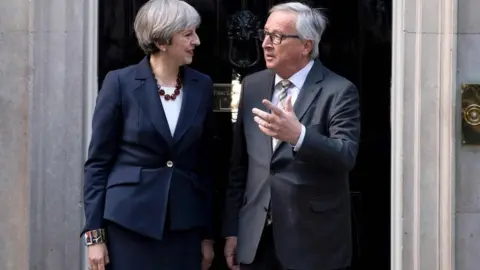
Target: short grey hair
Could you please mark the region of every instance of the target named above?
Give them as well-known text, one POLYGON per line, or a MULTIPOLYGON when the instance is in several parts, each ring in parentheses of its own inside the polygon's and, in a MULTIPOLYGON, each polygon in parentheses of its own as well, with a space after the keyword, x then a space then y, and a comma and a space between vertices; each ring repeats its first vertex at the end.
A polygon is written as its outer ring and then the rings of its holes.
POLYGON ((313 40, 313 47, 310 56, 313 59, 317 58, 319 54, 319 44, 327 25, 327 19, 325 15, 319 9, 315 9, 308 6, 302 3, 298 2, 290 2, 276 5, 271 8, 269 12, 270 14, 277 11, 290 12, 294 12, 297 14, 296 29, 301 39, 306 40, 313 40))
POLYGON ((174 33, 193 27, 199 27, 201 20, 199 13, 190 5, 184 1, 176 0, 150 0, 140 8, 136 16, 134 24, 134 29, 140 48, 147 54, 153 54, 159 52, 158 44, 169 44, 174 33))

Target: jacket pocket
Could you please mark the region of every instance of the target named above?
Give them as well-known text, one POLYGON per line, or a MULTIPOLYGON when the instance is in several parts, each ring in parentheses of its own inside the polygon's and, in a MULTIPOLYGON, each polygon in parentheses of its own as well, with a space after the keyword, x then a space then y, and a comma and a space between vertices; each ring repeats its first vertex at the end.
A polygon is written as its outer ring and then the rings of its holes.
POLYGON ((141 167, 121 166, 114 168, 110 174, 109 177, 106 188, 110 188, 115 186, 122 185, 136 184, 140 182, 140 177, 141 167))

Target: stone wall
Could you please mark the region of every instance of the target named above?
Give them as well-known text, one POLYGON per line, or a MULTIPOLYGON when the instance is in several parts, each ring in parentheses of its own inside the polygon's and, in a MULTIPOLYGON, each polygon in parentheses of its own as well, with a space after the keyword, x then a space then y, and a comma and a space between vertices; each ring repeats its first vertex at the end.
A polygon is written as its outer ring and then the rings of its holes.
MULTIPOLYGON (((457 149, 458 163, 456 187, 456 270, 475 270, 479 269, 480 261, 480 150, 479 146, 462 146, 460 138, 457 142, 457 149)), ((480 84, 480 17, 478 16, 480 8, 480 2, 477 0, 462 0, 458 2, 458 20, 457 85, 456 91, 460 100, 460 89, 462 83, 473 83, 480 84)), ((460 108, 457 113, 460 120, 460 108)), ((457 129, 460 136, 460 124, 457 129)), ((460 101, 457 103, 460 107, 460 101)))
POLYGON ((29 130, 29 95, 31 87, 29 61, 29 6, 27 0, 21 1, 9 1, 0 3, 0 207, 0 256, 0 269, 11 270, 28 269, 29 223, 29 157, 28 152, 29 130))
POLYGON ((17 0, 1 2, 0 9, 0 206, 0 270, 81 270, 82 256, 79 234, 82 225, 81 190, 85 146, 86 88, 85 76, 87 68, 84 64, 87 27, 86 1, 57 0, 17 0))

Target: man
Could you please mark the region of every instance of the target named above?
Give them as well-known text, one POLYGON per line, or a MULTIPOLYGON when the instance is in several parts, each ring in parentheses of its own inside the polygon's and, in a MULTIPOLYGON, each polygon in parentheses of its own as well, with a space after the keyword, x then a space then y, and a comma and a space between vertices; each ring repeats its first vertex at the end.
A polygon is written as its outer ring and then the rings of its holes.
POLYGON ((329 270, 344 269, 349 266, 351 258, 351 225, 348 175, 356 160, 360 130, 359 100, 357 90, 349 81, 327 69, 318 59, 318 46, 327 21, 320 12, 300 3, 286 3, 273 7, 265 26, 263 46, 267 69, 246 77, 243 82, 237 121, 234 136, 230 181, 227 190, 224 234, 226 238, 225 255, 230 269, 253 270, 273 270, 284 269, 307 270, 329 270))

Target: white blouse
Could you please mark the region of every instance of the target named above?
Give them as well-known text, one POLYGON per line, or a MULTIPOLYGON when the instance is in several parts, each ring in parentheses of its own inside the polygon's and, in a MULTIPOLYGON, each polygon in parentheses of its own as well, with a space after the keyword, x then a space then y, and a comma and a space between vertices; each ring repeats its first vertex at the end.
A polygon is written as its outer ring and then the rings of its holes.
MULTIPOLYGON (((178 121, 181 109, 183 97, 183 89, 180 89, 180 93, 176 98, 175 100, 165 100, 164 97, 160 97, 163 107, 167 120, 170 130, 172 136, 174 136, 174 134, 178 121)), ((165 92, 165 94, 169 94, 171 95, 174 93, 175 87, 162 87, 162 88, 165 92)))

